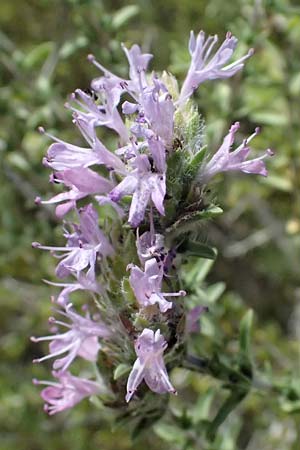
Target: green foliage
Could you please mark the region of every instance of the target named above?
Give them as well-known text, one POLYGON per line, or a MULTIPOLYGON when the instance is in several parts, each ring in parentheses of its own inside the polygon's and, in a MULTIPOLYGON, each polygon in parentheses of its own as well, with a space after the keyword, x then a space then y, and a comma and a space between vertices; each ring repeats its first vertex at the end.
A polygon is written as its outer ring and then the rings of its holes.
MULTIPOLYGON (((1 157, 0 284, 2 363, 0 373, 0 413, 1 429, 0 450, 23 448, 46 450, 120 450, 145 448, 225 450, 263 449, 298 450, 300 436, 299 323, 300 184, 298 175, 300 156, 300 76, 299 41, 300 11, 296 3, 287 0, 265 1, 240 0, 230 3, 219 0, 170 0, 123 2, 91 0, 59 0, 34 2, 2 1, 0 8, 0 80, 0 145, 1 157), (69 93, 77 87, 86 88, 90 78, 99 74, 86 60, 86 54, 93 53, 106 66, 124 76, 124 57, 118 43, 139 42, 145 50, 155 53, 153 68, 159 70, 168 67, 175 75, 183 76, 189 62, 187 47, 189 29, 201 29, 223 36, 229 28, 240 40, 238 50, 242 55, 249 46, 257 50, 242 73, 227 81, 206 83, 197 93, 198 106, 206 125, 197 122, 180 137, 174 158, 179 158, 188 189, 189 181, 206 156, 215 151, 232 121, 241 120, 240 140, 258 125, 262 127, 262 133, 253 143, 256 149, 273 148, 277 155, 269 164, 270 177, 266 179, 227 176, 215 185, 211 194, 215 204, 223 206, 224 215, 218 206, 208 210, 205 204, 197 204, 194 211, 186 211, 180 200, 183 193, 170 163, 169 181, 173 197, 165 202, 169 217, 180 211, 180 217, 174 225, 162 222, 163 227, 169 227, 169 239, 174 240, 193 256, 182 268, 182 281, 189 294, 189 306, 206 305, 210 311, 201 316, 201 334, 192 336, 189 352, 198 360, 202 374, 184 369, 173 370, 173 377, 179 392, 162 420, 132 443, 125 417, 120 417, 120 427, 111 432, 111 416, 85 402, 71 412, 49 419, 44 415, 36 388, 31 385, 31 377, 48 378, 48 372, 44 367, 31 365, 31 359, 42 349, 34 348, 28 339, 31 334, 43 334, 49 311, 48 297, 58 291, 40 283, 41 278, 52 279, 54 262, 49 255, 30 248, 31 241, 37 240, 46 244, 59 242, 60 231, 52 209, 34 206, 34 196, 49 197, 48 173, 40 164, 49 140, 35 132, 40 124, 64 139, 81 144, 80 138, 70 126, 69 114, 62 107, 69 93)), ((123 286, 112 286, 116 301, 132 300, 125 278, 123 286)), ((124 382, 128 367, 124 365, 117 368, 114 375, 117 382, 124 382)), ((114 270, 124 271, 126 248, 125 244, 114 270)), ((145 404, 145 416, 148 427, 153 421, 150 396, 149 405, 145 404)), ((136 417, 136 435, 142 425, 136 417)), ((111 211, 103 210, 103 216, 108 217, 111 211)), ((162 397, 161 412, 166 408, 162 397)), ((177 87, 171 86, 175 97, 177 87)))

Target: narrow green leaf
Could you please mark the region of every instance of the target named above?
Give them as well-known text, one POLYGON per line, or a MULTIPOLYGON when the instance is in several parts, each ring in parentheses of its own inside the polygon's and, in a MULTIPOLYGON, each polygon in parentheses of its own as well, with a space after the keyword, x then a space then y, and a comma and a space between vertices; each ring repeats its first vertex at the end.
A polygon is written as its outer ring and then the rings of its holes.
POLYGON ((199 219, 208 219, 212 218, 217 217, 222 214, 223 214, 223 210, 219 207, 215 205, 210 205, 208 208, 198 212, 198 215, 199 219))
POLYGON ((223 210, 219 207, 215 205, 211 205, 206 208, 199 211, 195 211, 190 213, 186 213, 181 217, 172 225, 168 228, 166 230, 167 239, 173 238, 179 236, 195 229, 199 226, 202 220, 215 218, 223 213, 223 210))
POLYGON ((267 180, 263 180, 263 183, 271 187, 273 187, 277 190, 280 190, 284 192, 291 192, 293 189, 293 184, 291 178, 287 178, 282 176, 279 176, 274 174, 270 174, 266 179, 267 180))
POLYGON ((190 174, 193 179, 199 169, 206 154, 206 147, 203 147, 202 149, 195 154, 189 164, 188 164, 186 169, 189 174, 190 174))
POLYGON ((276 112, 272 111, 259 111, 251 114, 251 118, 256 122, 272 126, 283 126, 281 127, 289 125, 288 124, 288 115, 285 114, 280 111, 276 112))
POLYGON ((240 328, 239 342, 240 344, 240 351, 245 355, 247 355, 247 359, 249 357, 251 350, 251 333, 253 322, 253 310, 249 309, 242 319, 241 321, 240 328))
POLYGON ((44 63, 46 59, 53 50, 54 46, 53 42, 43 42, 43 43, 36 46, 29 52, 26 55, 23 60, 23 64, 22 64, 24 69, 32 69, 36 67, 40 66, 44 63))
POLYGON ((206 393, 200 396, 196 404, 193 408, 192 415, 192 420, 194 425, 198 424, 201 421, 206 420, 208 419, 211 406, 215 393, 215 388, 211 388, 206 391, 206 393))
POLYGON ((67 59, 68 58, 75 53, 78 49, 86 47, 88 43, 88 39, 84 36, 79 36, 75 39, 69 40, 64 43, 59 52, 60 57, 63 59, 67 59))
POLYGON ((211 259, 213 260, 216 258, 217 254, 217 250, 214 248, 208 245, 195 241, 191 240, 187 240, 178 248, 178 252, 180 253, 184 253, 189 256, 196 256, 207 259, 211 259))
POLYGON ((178 428, 172 425, 161 423, 159 423, 155 425, 154 430, 157 435, 162 439, 167 442, 180 445, 184 445, 185 441, 185 433, 178 428))
POLYGON ((113 376, 114 380, 116 380, 122 377, 130 372, 131 368, 128 364, 127 364, 122 363, 118 365, 114 371, 114 375, 113 376))
POLYGON ((201 285, 204 280, 209 272, 213 264, 213 260, 209 259, 204 259, 200 258, 193 264, 188 264, 184 266, 184 277, 185 281, 188 286, 193 287, 201 285))
POLYGON ((207 437, 210 441, 214 441, 218 429, 226 419, 228 416, 238 405, 245 397, 248 391, 243 389, 236 388, 234 391, 232 391, 221 406, 214 419, 210 424, 207 431, 207 437))
POLYGON ((216 330, 216 328, 215 324, 211 319, 211 318, 205 315, 204 314, 201 318, 201 335, 208 336, 212 338, 215 338, 217 333, 220 330, 216 330))
POLYGON ((139 6, 137 5, 127 5, 115 13, 112 19, 112 24, 113 28, 117 30, 118 29, 125 25, 134 17, 139 13, 139 6))
POLYGON ((207 287, 206 292, 208 298, 210 303, 215 303, 221 296, 225 290, 226 288, 226 286, 224 282, 219 282, 207 287))

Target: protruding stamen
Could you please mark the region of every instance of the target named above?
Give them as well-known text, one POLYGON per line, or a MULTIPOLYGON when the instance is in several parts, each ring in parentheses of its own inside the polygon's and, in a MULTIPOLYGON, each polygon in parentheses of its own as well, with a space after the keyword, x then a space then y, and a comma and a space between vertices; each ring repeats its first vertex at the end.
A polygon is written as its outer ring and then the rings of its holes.
POLYGON ((78 247, 60 247, 44 246, 38 242, 33 242, 32 245, 33 248, 38 248, 42 250, 57 251, 70 252, 76 250, 78 250, 78 247))
MULTIPOLYGON (((33 361, 31 362, 35 363, 33 364, 40 363, 51 358, 56 358, 54 357, 59 356, 64 353, 73 348, 77 345, 77 342, 71 342, 70 344, 53 353, 52 353, 40 358, 33 359, 33 361)), ((51 336, 51 339, 61 339, 57 336, 51 336)), ((37 338, 40 340, 47 340, 49 339, 41 338, 37 338)), ((65 369, 67 366, 67 362, 64 367, 65 369)), ((72 359, 70 355, 68 359, 72 359)), ((64 338, 65 337, 60 338, 63 340, 64 338)))
POLYGON ((87 58, 88 61, 93 63, 95 60, 95 56, 93 54, 89 54, 88 53, 87 58))
POLYGON ((56 387, 60 387, 60 383, 59 385, 58 383, 44 380, 39 380, 35 378, 33 378, 32 381, 33 384, 36 385, 43 385, 56 387))
POLYGON ((178 291, 180 292, 174 293, 161 293, 161 295, 163 295, 165 297, 171 297, 186 296, 186 291, 182 290, 178 291))

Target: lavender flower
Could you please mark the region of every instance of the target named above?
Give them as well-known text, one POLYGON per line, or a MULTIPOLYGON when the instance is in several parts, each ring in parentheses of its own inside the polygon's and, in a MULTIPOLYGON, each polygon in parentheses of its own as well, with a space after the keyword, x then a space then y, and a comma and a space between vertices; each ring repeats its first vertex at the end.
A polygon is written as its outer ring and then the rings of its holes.
POLYGON ((66 306, 70 301, 70 297, 69 299, 70 294, 78 290, 84 290, 89 291, 92 293, 100 294, 103 293, 103 289, 101 285, 97 281, 94 272, 90 271, 86 274, 83 272, 71 273, 76 277, 76 281, 72 283, 62 283, 52 282, 44 280, 47 284, 54 286, 61 287, 63 288, 57 297, 56 303, 62 306, 66 306))
POLYGON ((140 384, 144 380, 150 389, 154 392, 160 394, 170 392, 176 395, 176 392, 169 379, 165 366, 163 358, 163 353, 167 347, 167 343, 161 333, 159 329, 155 332, 149 329, 144 329, 135 344, 135 350, 137 355, 137 359, 134 364, 128 379, 126 401, 129 402, 140 384))
POLYGON ((173 138, 174 118, 175 107, 172 98, 165 85, 155 76, 153 80, 154 87, 145 91, 143 98, 143 102, 144 114, 148 121, 150 129, 164 142, 167 147, 171 146, 173 138))
POLYGON ((268 149, 263 155, 251 160, 246 160, 251 150, 248 144, 259 132, 258 127, 255 131, 249 138, 245 139, 241 145, 233 151, 230 151, 234 141, 235 134, 241 125, 237 122, 231 126, 228 134, 225 137, 223 143, 219 149, 211 159, 204 167, 200 176, 203 182, 207 182, 217 173, 229 171, 241 171, 247 173, 258 174, 263 176, 267 176, 267 172, 264 161, 265 158, 273 155, 272 150, 268 149))
POLYGON ((153 56, 152 54, 143 54, 139 46, 134 44, 129 51, 124 45, 122 46, 128 60, 130 69, 129 70, 130 79, 132 82, 132 91, 138 92, 143 90, 147 85, 146 76, 145 78, 145 73, 148 67, 149 63, 153 56))
POLYGON ((82 167, 86 168, 92 165, 101 163, 101 160, 96 152, 61 141, 53 144, 49 147, 46 158, 45 157, 43 161, 45 166, 51 167, 53 170, 58 171, 82 167))
POLYGON ((145 211, 151 197, 153 202, 160 214, 164 215, 164 208, 163 203, 166 191, 165 178, 165 174, 155 173, 151 172, 151 166, 147 156, 136 153, 136 156, 131 164, 133 168, 121 182, 109 193, 110 199, 116 202, 126 195, 133 194, 128 221, 131 226, 136 227, 140 224, 144 217, 145 211))
POLYGON ((91 128, 91 129, 98 126, 105 126, 114 130, 118 133, 120 140, 124 143, 128 141, 128 131, 118 111, 117 106, 121 97, 115 91, 110 89, 104 82, 101 91, 99 91, 102 96, 102 103, 99 105, 94 102, 91 96, 79 89, 77 89, 71 98, 81 109, 78 109, 71 105, 67 104, 66 106, 74 112, 78 118, 84 118, 91 128))
POLYGON ((62 217, 72 209, 76 207, 76 202, 81 199, 93 194, 100 194, 109 192, 114 185, 109 181, 95 172, 87 168, 81 167, 82 168, 70 169, 55 173, 53 181, 61 183, 70 188, 69 192, 64 192, 57 195, 46 201, 42 201, 39 197, 36 199, 36 203, 49 204, 54 204, 64 202, 64 203, 56 207, 56 214, 58 217, 62 217))
POLYGON ((89 267, 89 271, 90 277, 94 278, 95 266, 97 255, 105 257, 112 255, 114 253, 114 249, 98 226, 98 216, 92 205, 88 205, 79 211, 80 222, 79 226, 73 225, 73 233, 65 232, 67 239, 67 247, 55 247, 43 246, 36 242, 31 245, 37 248, 59 252, 63 252, 63 258, 56 268, 56 274, 59 278, 63 278, 73 273, 77 273, 89 267))
POLYGON ((205 33, 201 30, 196 39, 193 31, 191 31, 189 43, 189 49, 192 59, 190 67, 182 87, 179 100, 180 105, 190 97, 200 84, 207 80, 211 80, 221 78, 221 79, 230 77, 243 68, 245 60, 249 58, 253 53, 253 49, 249 50, 247 54, 234 62, 226 66, 225 64, 229 61, 236 47, 238 40, 229 32, 227 33, 226 38, 215 54, 211 57, 213 49, 218 40, 217 35, 209 37, 205 40, 205 33))
POLYGON ((151 259, 156 256, 160 257, 162 252, 164 249, 164 236, 160 234, 148 231, 139 236, 137 233, 137 238, 136 243, 138 256, 140 260, 140 262, 144 265, 147 260, 151 259))
POLYGON ((100 320, 96 322, 91 319, 88 313, 86 317, 82 317, 72 309, 72 304, 67 304, 65 311, 57 310, 59 314, 67 318, 71 323, 59 321, 53 318, 49 319, 51 325, 60 325, 68 329, 65 333, 58 334, 36 338, 35 336, 30 339, 34 342, 51 341, 49 345, 50 354, 33 361, 39 363, 51 358, 55 358, 65 353, 68 355, 55 360, 53 367, 56 370, 61 370, 65 372, 77 355, 89 361, 96 362, 98 352, 100 348, 98 338, 106 338, 110 337, 112 333, 110 329, 100 320))
POLYGON ((185 291, 180 291, 177 293, 162 293, 161 288, 163 277, 163 265, 159 265, 155 258, 145 261, 145 269, 144 273, 138 266, 132 264, 129 266, 131 273, 129 278, 130 284, 141 307, 146 307, 158 303, 161 312, 165 313, 168 309, 172 308, 172 302, 167 301, 165 297, 185 296, 185 291))
POLYGON ((125 166, 120 159, 106 148, 96 135, 94 128, 90 128, 86 120, 77 116, 74 116, 74 122, 78 127, 91 148, 84 148, 63 141, 48 133, 40 126, 39 130, 41 133, 46 135, 55 141, 49 148, 46 156, 43 160, 44 165, 51 168, 55 171, 63 171, 69 169, 73 169, 86 168, 93 165, 106 165, 111 168, 123 171, 125 170, 125 166))
POLYGON ((114 95, 119 97, 124 92, 128 92, 132 95, 134 99, 138 100, 138 97, 147 86, 147 82, 145 73, 148 67, 149 63, 153 56, 150 54, 143 54, 139 46, 135 44, 128 50, 124 44, 122 47, 125 53, 129 63, 129 73, 130 79, 128 80, 123 79, 113 74, 98 62, 93 55, 89 55, 88 58, 94 65, 104 73, 104 76, 92 81, 92 88, 96 91, 100 93, 103 89, 106 85, 114 95))
POLYGON ((91 89, 97 93, 101 93, 105 88, 110 90, 116 98, 120 98, 121 94, 127 89, 128 81, 121 78, 112 73, 96 60, 95 55, 89 54, 87 58, 93 64, 105 75, 98 78, 93 79, 91 83, 91 89))
POLYGON ((98 394, 106 394, 107 390, 104 386, 97 382, 73 376, 69 372, 57 371, 59 372, 53 371, 52 374, 59 381, 55 382, 42 381, 34 379, 33 383, 37 385, 46 385, 46 388, 41 391, 41 396, 45 402, 44 410, 50 415, 53 415, 67 409, 70 409, 86 397, 98 394))
POLYGON ((175 105, 174 104, 171 96, 165 84, 156 76, 152 78, 153 84, 142 90, 139 99, 139 103, 133 103, 126 101, 123 103, 122 108, 124 114, 133 114, 137 111, 138 115, 136 122, 141 125, 140 127, 136 125, 131 127, 131 131, 135 134, 148 138, 155 136, 161 139, 167 147, 171 146, 173 137, 175 105))

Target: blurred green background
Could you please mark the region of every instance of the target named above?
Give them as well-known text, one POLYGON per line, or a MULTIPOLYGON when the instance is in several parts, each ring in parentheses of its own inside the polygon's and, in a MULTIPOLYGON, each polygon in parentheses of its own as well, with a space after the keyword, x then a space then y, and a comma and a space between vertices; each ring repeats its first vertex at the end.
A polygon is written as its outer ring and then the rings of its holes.
POLYGON ((254 308, 253 352, 257 366, 288 387, 290 379, 296 380, 295 392, 300 392, 300 287, 299 283, 300 229, 300 1, 276 0, 236 0, 229 3, 222 0, 138 0, 134 2, 89 0, 2 0, 0 6, 0 150, 1 154, 0 191, 1 214, 0 237, 1 366, 0 375, 0 450, 63 450, 119 450, 143 448, 229 450, 299 450, 300 434, 300 401, 296 402, 292 392, 283 398, 253 392, 223 424, 214 442, 209 444, 201 436, 201 422, 209 419, 222 394, 217 381, 181 370, 172 374, 180 395, 171 401, 171 410, 161 423, 132 444, 125 428, 111 429, 112 415, 95 408, 86 401, 68 413, 49 418, 43 412, 38 390, 31 383, 32 376, 49 379, 49 367, 33 367, 31 361, 37 350, 29 340, 30 335, 45 334, 50 309, 49 297, 54 291, 42 283, 41 278, 53 279, 54 262, 48 254, 31 249, 32 240, 52 244, 59 241, 60 227, 51 208, 39 208, 34 205, 35 195, 49 196, 53 187, 48 184, 49 173, 40 163, 50 142, 36 131, 39 124, 70 142, 81 142, 63 105, 75 87, 87 88, 91 79, 99 74, 86 60, 87 53, 94 53, 101 64, 126 77, 127 65, 119 43, 137 43, 155 55, 151 68, 158 71, 168 68, 181 80, 189 64, 187 46, 190 29, 220 35, 221 40, 228 29, 239 38, 237 56, 244 54, 249 47, 255 47, 255 54, 247 63, 244 71, 228 81, 207 82, 197 93, 199 109, 206 121, 207 142, 215 150, 232 122, 240 120, 245 137, 258 125, 263 131, 253 143, 254 149, 261 150, 271 147, 277 155, 268 163, 269 178, 231 175, 218 179, 211 190, 226 213, 203 230, 204 237, 219 249, 219 257, 204 280, 208 269, 186 281, 200 289, 195 294, 212 305, 210 317, 203 320, 203 332, 194 345, 196 349, 214 339, 221 340, 229 353, 235 351, 239 321, 248 308, 254 308))

